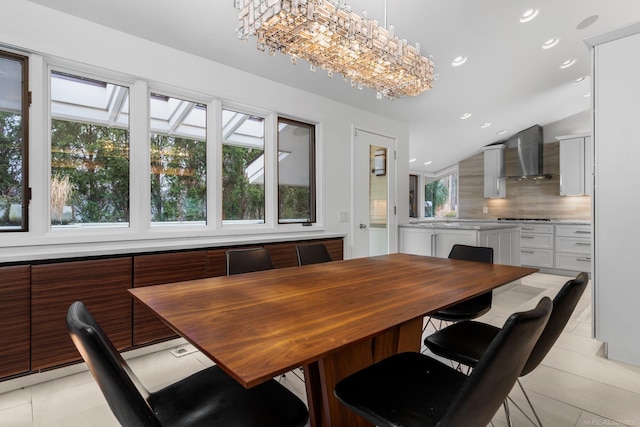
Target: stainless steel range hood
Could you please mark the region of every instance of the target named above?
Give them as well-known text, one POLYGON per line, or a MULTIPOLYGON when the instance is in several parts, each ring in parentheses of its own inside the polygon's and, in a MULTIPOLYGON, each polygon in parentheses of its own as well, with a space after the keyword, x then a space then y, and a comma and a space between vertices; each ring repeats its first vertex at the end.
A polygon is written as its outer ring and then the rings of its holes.
POLYGON ((543 169, 543 132, 541 126, 535 125, 514 135, 505 142, 507 149, 516 149, 517 169, 514 171, 507 170, 507 178, 511 180, 535 180, 550 179, 552 175, 544 174, 543 169))

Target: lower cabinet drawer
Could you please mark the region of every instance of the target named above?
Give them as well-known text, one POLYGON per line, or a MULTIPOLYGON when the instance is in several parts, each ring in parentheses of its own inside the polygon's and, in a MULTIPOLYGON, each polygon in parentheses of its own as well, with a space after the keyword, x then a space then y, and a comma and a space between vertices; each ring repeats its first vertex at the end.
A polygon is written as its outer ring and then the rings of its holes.
POLYGON ((535 248, 548 249, 553 250, 554 245, 554 241, 553 234, 534 234, 522 233, 520 238, 522 248, 535 248))
POLYGON ((553 250, 549 249, 539 249, 521 248, 520 253, 520 260, 522 265, 550 268, 554 268, 553 257, 553 250))
POLYGON ((567 237, 556 237, 556 246, 555 248, 557 252, 573 252, 587 254, 591 254, 591 241, 588 239, 575 238, 567 237))
POLYGON ((587 254, 565 253, 557 252, 556 255, 556 263, 555 268, 559 269, 563 269, 575 271, 586 272, 591 273, 591 256, 587 254))

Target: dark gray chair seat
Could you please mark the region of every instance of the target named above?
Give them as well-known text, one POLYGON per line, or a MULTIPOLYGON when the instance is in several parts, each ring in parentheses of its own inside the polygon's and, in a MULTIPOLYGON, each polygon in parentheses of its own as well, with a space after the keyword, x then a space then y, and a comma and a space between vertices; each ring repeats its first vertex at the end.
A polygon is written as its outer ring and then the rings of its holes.
POLYGON ((516 381, 551 313, 552 301, 545 296, 534 310, 511 315, 481 358, 472 374, 468 376, 426 355, 415 353, 403 353, 392 356, 341 380, 335 387, 335 395, 343 405, 377 426, 384 427, 432 427, 485 427, 503 403, 516 381))
MULTIPOLYGON (((476 321, 464 321, 446 327, 426 337, 424 342, 428 349, 438 356, 444 357, 471 367, 476 367, 494 338, 500 333, 500 328, 476 321)), ((526 375, 535 369, 542 361, 557 340, 570 318, 587 285, 589 278, 587 273, 580 273, 575 279, 567 281, 554 298, 552 315, 521 372, 520 376, 526 375)), ((518 382, 539 424, 542 424, 522 385, 518 382)))
MULTIPOLYGON (((125 427, 142 426, 146 427, 165 426, 184 427, 188 426, 271 427, 302 427, 308 422, 308 412, 304 403, 288 390, 273 380, 268 381, 247 390, 216 366, 205 369, 177 382, 152 393, 146 390, 81 301, 70 305, 67 315, 67 326, 72 339, 99 386, 117 420, 125 427)), ((87 420, 87 425, 91 425, 91 420, 87 420)))
MULTIPOLYGON (((439 329, 433 322, 434 319, 446 322, 456 322, 466 320, 474 319, 483 315, 491 309, 493 292, 489 291, 468 300, 430 314, 430 321, 435 329, 439 329)), ((487 263, 493 263, 493 248, 458 244, 454 244, 447 258, 453 259, 482 262, 487 263)))

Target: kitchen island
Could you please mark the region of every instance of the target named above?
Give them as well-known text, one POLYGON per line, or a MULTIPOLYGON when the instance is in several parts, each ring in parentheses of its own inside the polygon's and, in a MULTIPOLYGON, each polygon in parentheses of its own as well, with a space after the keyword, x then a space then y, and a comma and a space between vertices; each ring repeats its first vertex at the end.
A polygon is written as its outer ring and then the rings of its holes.
POLYGON ((520 224, 482 221, 426 221, 404 224, 399 227, 399 252, 430 256, 447 257, 454 244, 461 244, 490 247, 494 248, 494 263, 520 266, 520 224))

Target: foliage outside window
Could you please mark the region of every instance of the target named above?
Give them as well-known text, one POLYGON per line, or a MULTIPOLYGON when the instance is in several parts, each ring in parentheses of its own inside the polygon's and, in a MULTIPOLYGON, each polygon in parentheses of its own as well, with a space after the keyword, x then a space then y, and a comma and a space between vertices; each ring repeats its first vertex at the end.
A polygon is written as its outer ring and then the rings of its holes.
POLYGON ((428 218, 455 218, 458 214, 458 176, 457 172, 453 172, 437 179, 425 185, 424 216, 428 218))
POLYGON ((222 112, 222 132, 223 136, 222 157, 222 191, 223 223, 265 223, 265 188, 264 184, 265 160, 264 154, 265 146, 265 118, 225 109, 222 112))
POLYGON ((418 175, 410 174, 409 177, 409 218, 418 218, 418 175))
POLYGON ((129 221, 129 99, 129 89, 123 86, 53 71, 51 75, 51 214, 52 226, 69 225, 128 225, 129 221))
POLYGON ((27 158, 28 136, 28 117, 27 58, 22 56, 0 51, 0 231, 27 231, 28 227, 28 163, 27 158))
POLYGON ((175 98, 151 93, 150 102, 151 119, 150 123, 151 135, 150 142, 151 180, 151 222, 206 222, 206 198, 207 194, 206 179, 206 106, 175 98))
POLYGON ((278 223, 309 223, 316 222, 315 193, 315 126, 279 117, 278 123, 278 223))

